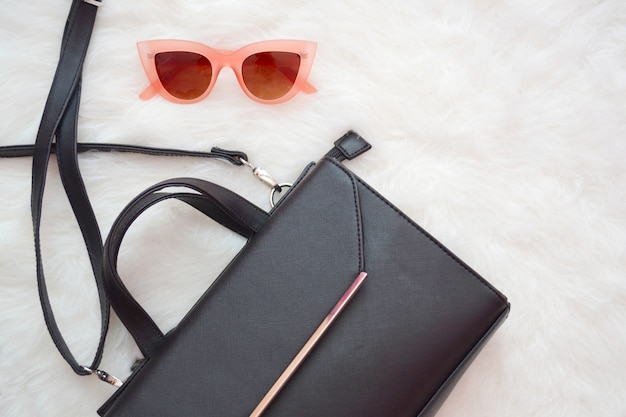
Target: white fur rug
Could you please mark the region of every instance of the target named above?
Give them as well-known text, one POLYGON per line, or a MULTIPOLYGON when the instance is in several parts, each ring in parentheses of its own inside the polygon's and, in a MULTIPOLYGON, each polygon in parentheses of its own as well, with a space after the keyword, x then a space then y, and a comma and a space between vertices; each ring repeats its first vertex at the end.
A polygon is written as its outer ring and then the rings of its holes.
MULTIPOLYGON (((435 1, 147 1, 106 0, 100 11, 85 67, 79 132, 81 142, 111 142, 202 150, 215 146, 242 150, 281 181, 292 181, 309 161, 319 159, 346 129, 355 129, 373 144, 373 150, 348 165, 505 293, 512 303, 511 315, 470 368, 439 413, 439 417, 530 416, 626 417, 626 22, 626 4, 623 0, 435 1), (186 38, 226 49, 265 39, 295 38, 318 41, 318 54, 309 80, 320 90, 276 106, 256 104, 241 92, 231 72, 224 70, 210 98, 196 105, 176 105, 158 97, 146 102, 137 97, 147 83, 135 49, 135 41, 158 38, 186 38)), ((92 377, 76 377, 57 352, 45 328, 37 296, 30 212, 31 158, 0 160, 0 407, 0 416, 92 416, 114 390, 92 377)), ((122 251, 120 270, 128 286, 164 330, 171 329, 245 242, 186 208, 173 203, 154 210, 133 229, 122 251)), ((0 145, 33 143, 57 60, 61 36, 70 1, 2 1, 0 8, 0 145)), ((56 315, 75 356, 89 363, 98 337, 98 308, 84 247, 52 163, 49 173, 44 210, 44 258, 56 315)), ((214 161, 89 153, 80 157, 81 169, 104 234, 122 207, 138 192, 159 180, 179 176, 201 177, 229 187, 267 209, 267 189, 244 169, 214 161)), ((117 319, 113 319, 102 368, 125 378, 138 351, 117 319)))

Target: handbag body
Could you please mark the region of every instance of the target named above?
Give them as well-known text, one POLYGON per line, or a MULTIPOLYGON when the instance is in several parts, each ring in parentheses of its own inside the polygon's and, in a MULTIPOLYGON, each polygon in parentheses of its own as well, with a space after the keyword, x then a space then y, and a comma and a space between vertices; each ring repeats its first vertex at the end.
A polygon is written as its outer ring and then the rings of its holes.
MULTIPOLYGON (((427 416, 434 414, 468 364, 507 315, 510 307, 504 296, 408 217, 348 169, 335 157, 328 156, 309 166, 283 200, 268 215, 247 214, 262 211, 248 202, 233 204, 196 180, 176 179, 149 190, 133 201, 115 222, 105 248, 105 279, 113 307, 146 353, 146 360, 98 412, 105 417, 159 416, 248 416, 359 273, 368 273, 362 288, 264 413, 269 417, 301 417, 340 416, 344 417, 427 416), (143 310, 134 311, 127 306, 134 303, 115 271, 116 254, 126 229, 141 212, 162 198, 160 189, 174 185, 186 186, 222 202, 222 212, 241 223, 258 223, 243 249, 174 330, 164 336, 150 335, 148 329, 155 327, 143 310)), ((338 141, 332 154, 354 156, 370 148, 355 132, 349 132, 338 141)))

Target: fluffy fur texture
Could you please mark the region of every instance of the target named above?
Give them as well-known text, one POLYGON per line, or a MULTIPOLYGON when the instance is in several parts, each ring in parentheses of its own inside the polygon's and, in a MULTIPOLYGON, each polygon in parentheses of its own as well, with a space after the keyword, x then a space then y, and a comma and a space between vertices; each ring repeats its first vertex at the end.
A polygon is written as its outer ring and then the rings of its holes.
MULTIPOLYGON (((438 416, 582 416, 625 417, 626 413, 626 175, 626 4, 623 0, 433 1, 257 1, 107 0, 100 11, 85 67, 79 134, 81 142, 113 142, 205 150, 213 146, 242 150, 282 181, 292 181, 309 160, 317 160, 344 131, 353 127, 374 145, 371 151, 348 165, 504 292, 512 302, 512 314, 471 367, 441 410, 438 416), (176 105, 157 97, 144 103, 137 96, 147 83, 135 50, 136 40, 179 37, 230 49, 263 39, 297 38, 318 41, 319 47, 310 80, 320 91, 277 106, 263 106, 244 97, 230 71, 223 71, 210 99, 195 105, 176 105)), ((31 159, 0 160, 0 324, 0 416, 92 416, 114 390, 93 378, 75 376, 59 355, 45 329, 36 291, 30 207, 31 159)), ((123 248, 119 269, 128 286, 164 330, 173 327, 245 242, 183 206, 171 203, 150 211, 132 230, 123 248)), ((0 144, 32 144, 57 61, 61 36, 70 1, 4 1, 0 4, 0 144)), ((84 247, 63 192, 55 165, 51 164, 45 197, 43 239, 45 265, 56 316, 76 357, 89 363, 98 335, 98 307, 84 247)), ((225 185, 267 209, 267 190, 244 169, 213 161, 89 153, 80 157, 81 169, 104 235, 123 206, 139 191, 160 180, 178 176, 199 177, 225 185)), ((117 319, 113 318, 102 368, 126 376, 139 352, 117 319)))

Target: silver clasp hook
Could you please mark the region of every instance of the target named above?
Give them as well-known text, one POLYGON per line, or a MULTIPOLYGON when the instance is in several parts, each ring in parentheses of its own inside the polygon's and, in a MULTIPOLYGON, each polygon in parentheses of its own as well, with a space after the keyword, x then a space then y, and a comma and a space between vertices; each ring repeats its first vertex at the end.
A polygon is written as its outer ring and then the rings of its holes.
POLYGON ((96 376, 102 381, 119 388, 125 383, 120 379, 104 371, 97 369, 93 370, 85 366, 82 368, 91 374, 96 376))
POLYGON ((254 165, 248 161, 243 158, 238 157, 242 164, 248 167, 252 170, 252 174, 256 177, 262 182, 271 188, 270 197, 269 199, 271 207, 275 207, 275 199, 276 193, 279 193, 283 191, 283 188, 288 188, 293 185, 289 183, 279 183, 265 170, 260 167, 254 165))
POLYGON ((269 186, 271 188, 280 188, 280 186, 276 180, 266 171, 260 167, 254 165, 243 158, 239 157, 238 159, 247 167, 251 168, 252 174, 256 177, 262 182, 269 186))

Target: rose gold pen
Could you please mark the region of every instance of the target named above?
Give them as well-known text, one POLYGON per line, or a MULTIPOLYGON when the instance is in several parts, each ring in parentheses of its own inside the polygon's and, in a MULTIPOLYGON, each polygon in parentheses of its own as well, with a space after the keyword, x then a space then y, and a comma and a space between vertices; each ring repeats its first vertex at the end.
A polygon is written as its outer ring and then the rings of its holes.
POLYGON ((343 310, 356 293, 364 281, 368 273, 361 272, 348 289, 315 331, 302 348, 290 363, 254 410, 249 417, 259 417, 267 408, 305 359, 332 324, 336 318, 343 310))

